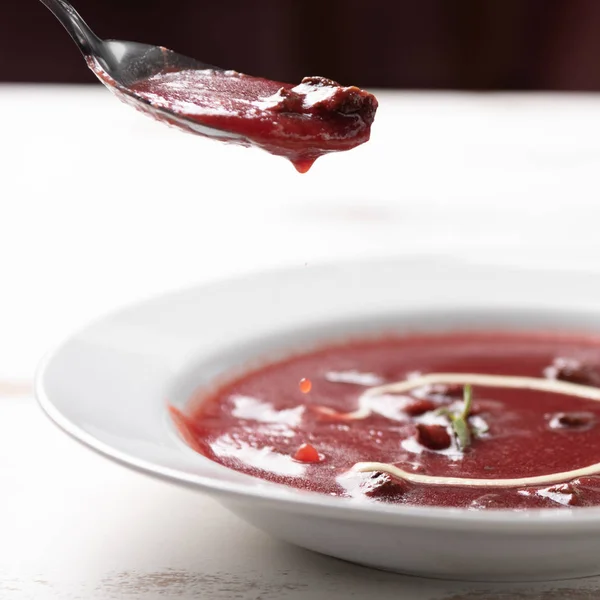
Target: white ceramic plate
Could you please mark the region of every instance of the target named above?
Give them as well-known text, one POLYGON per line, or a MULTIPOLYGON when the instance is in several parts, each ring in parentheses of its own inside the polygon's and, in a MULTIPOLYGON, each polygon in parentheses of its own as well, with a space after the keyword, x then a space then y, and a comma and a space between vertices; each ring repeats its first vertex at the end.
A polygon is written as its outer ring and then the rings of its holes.
POLYGON ((325 554, 384 569, 420 575, 462 579, 513 580, 555 579, 600 573, 600 508, 564 509, 517 512, 353 504, 347 500, 287 488, 232 471, 196 454, 181 441, 167 414, 167 402, 182 406, 195 389, 258 358, 273 357, 319 342, 364 332, 491 327, 560 328, 600 332, 600 278, 586 273, 513 270, 487 265, 458 263, 432 258, 345 264, 283 270, 200 287, 146 302, 101 319, 65 342, 43 362, 37 378, 37 395, 45 411, 67 433, 108 457, 143 472, 211 494, 244 519, 276 537, 325 554))

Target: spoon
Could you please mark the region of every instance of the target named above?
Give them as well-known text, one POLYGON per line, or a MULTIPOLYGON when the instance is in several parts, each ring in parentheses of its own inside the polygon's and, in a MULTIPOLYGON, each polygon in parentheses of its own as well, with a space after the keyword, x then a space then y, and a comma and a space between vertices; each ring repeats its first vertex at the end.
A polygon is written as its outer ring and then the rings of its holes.
POLYGON ((40 0, 59 20, 78 46, 91 70, 121 100, 154 118, 185 131, 247 146, 253 145, 289 159, 300 172, 306 172, 318 157, 328 152, 350 149, 368 140, 377 105, 375 97, 355 87, 343 87, 333 81, 319 77, 306 78, 297 87, 218 68, 179 54, 163 47, 118 40, 102 40, 95 35, 67 0, 40 0))

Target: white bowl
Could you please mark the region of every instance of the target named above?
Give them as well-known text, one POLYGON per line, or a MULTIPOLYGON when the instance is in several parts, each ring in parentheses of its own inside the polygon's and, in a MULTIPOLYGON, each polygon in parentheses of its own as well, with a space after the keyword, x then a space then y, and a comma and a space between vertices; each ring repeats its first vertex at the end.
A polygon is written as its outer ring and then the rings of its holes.
POLYGON ((183 443, 167 415, 168 402, 181 407, 197 388, 255 359, 276 356, 319 342, 363 332, 497 327, 558 328, 600 332, 600 278, 587 273, 513 270, 487 265, 457 263, 431 257, 343 264, 283 270, 200 287, 146 302, 101 319, 66 341, 43 362, 37 378, 37 394, 42 407, 61 428, 86 445, 127 466, 212 495, 244 519, 276 537, 319 552, 369 566, 417 575, 470 580, 539 580, 575 577, 600 573, 600 508, 551 509, 514 512, 380 505, 358 505, 351 501, 276 485, 228 469, 197 454, 183 443))

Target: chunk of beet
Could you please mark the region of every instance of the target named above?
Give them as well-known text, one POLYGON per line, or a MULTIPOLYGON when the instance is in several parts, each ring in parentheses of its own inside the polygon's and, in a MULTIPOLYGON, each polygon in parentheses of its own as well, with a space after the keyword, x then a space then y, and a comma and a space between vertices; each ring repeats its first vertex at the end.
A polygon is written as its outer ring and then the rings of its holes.
POLYGON ((575 359, 559 357, 554 360, 553 364, 546 368, 544 374, 549 378, 587 386, 600 387, 600 370, 596 367, 575 359))
POLYGON ((566 483, 558 484, 549 487, 544 490, 541 490, 542 495, 549 497, 560 504, 567 506, 581 506, 583 504, 579 489, 571 481, 566 483), (564 498, 559 500, 560 497, 564 498))
POLYGON ((600 476, 584 476, 571 481, 570 483, 577 489, 594 492, 596 493, 600 493, 600 476))
POLYGON ((550 426, 555 429, 589 429, 595 424, 596 418, 594 414, 589 412, 565 412, 553 415, 550 422, 550 426))
POLYGON ((590 413, 582 412, 572 412, 568 413, 564 413, 558 417, 558 420, 561 425, 568 427, 574 427, 578 428, 587 426, 593 423, 594 419, 594 415, 590 413))
POLYGON ((440 450, 447 449, 451 444, 451 438, 445 426, 434 424, 427 425, 425 424, 417 424, 417 429, 416 440, 423 446, 432 450, 440 450))
POLYGON ((372 475, 365 487, 365 494, 367 497, 383 501, 394 502, 398 502, 402 496, 406 493, 407 487, 406 482, 394 479, 386 473, 377 472, 372 475))
POLYGON ((404 412, 411 416, 418 416, 436 409, 440 406, 431 400, 425 399, 418 399, 413 401, 406 405, 403 409, 404 412))

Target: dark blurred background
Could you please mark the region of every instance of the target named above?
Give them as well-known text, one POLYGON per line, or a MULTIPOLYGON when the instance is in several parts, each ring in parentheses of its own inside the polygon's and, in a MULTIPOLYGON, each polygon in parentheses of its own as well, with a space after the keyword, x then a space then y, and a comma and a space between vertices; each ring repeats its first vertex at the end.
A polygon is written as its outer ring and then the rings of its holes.
MULTIPOLYGON (((74 5, 99 36, 161 44, 213 64, 292 83, 305 75, 323 75, 345 83, 365 86, 422 89, 518 90, 600 90, 600 0, 195 0, 73 0, 74 5)), ((47 9, 38 0, 2 0, 0 27, 0 81, 23 82, 94 82, 71 40, 47 9)))

